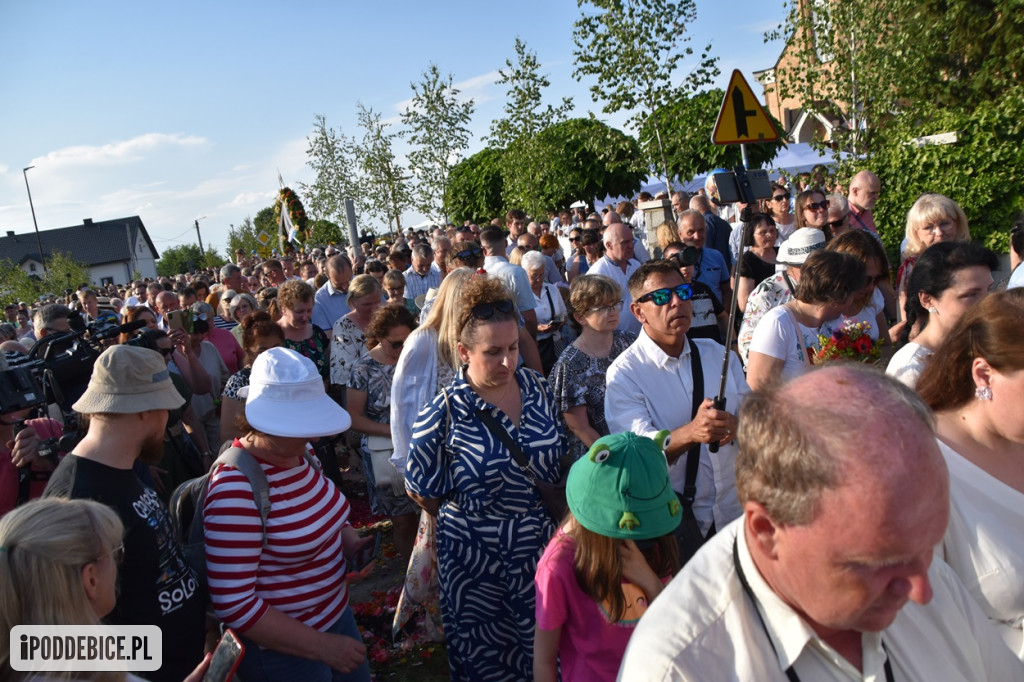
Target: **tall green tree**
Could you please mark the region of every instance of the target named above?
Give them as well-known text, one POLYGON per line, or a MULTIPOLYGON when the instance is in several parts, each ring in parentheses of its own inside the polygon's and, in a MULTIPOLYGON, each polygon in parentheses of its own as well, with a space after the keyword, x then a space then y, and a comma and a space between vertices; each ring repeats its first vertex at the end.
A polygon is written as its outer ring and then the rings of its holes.
POLYGON ((447 204, 450 209, 450 217, 453 222, 460 224, 467 220, 483 225, 496 217, 503 216, 506 211, 503 201, 504 173, 506 166, 504 150, 488 147, 459 162, 452 170, 449 177, 447 204))
POLYGON ((710 56, 710 43, 697 54, 689 44, 691 39, 685 28, 697 18, 696 0, 577 0, 581 15, 574 25, 575 78, 593 77, 598 81, 589 88, 595 102, 604 102, 603 111, 611 114, 623 110, 633 113, 629 123, 637 131, 646 125, 652 131, 658 155, 647 155, 648 167, 659 167, 670 178, 665 150, 664 120, 657 113, 675 98, 694 92, 707 85, 719 74, 717 59, 710 56), (676 71, 685 59, 689 68, 680 81, 676 82, 676 71))
POLYGON ((191 243, 171 247, 164 249, 157 263, 157 271, 160 276, 172 276, 209 267, 218 267, 226 262, 211 248, 207 251, 202 250, 197 244, 191 243))
POLYGON ((299 182, 305 210, 311 219, 332 221, 347 230, 347 216, 344 203, 346 198, 350 198, 355 202, 358 215, 363 207, 362 200, 363 194, 358 184, 355 142, 340 130, 328 126, 324 115, 316 114, 314 118, 314 130, 307 138, 307 165, 315 172, 315 180, 310 184, 299 182))
MULTIPOLYGON (((741 152, 738 145, 715 145, 710 139, 725 92, 720 89, 703 90, 691 96, 679 96, 657 111, 656 116, 648 119, 639 131, 639 141, 648 157, 658 152, 657 136, 652 124, 655 118, 661 122, 664 154, 669 176, 687 180, 696 175, 718 168, 731 168, 742 164, 741 152)), ((747 144, 748 158, 752 168, 758 168, 774 159, 783 146, 782 140, 772 143, 747 144)), ((783 126, 773 119, 773 123, 780 132, 783 126)))
POLYGON ((311 232, 311 238, 312 244, 318 245, 339 244, 346 239, 342 235, 340 226, 330 221, 322 220, 314 220, 309 222, 309 228, 311 232))
POLYGON ((540 73, 540 65, 536 53, 528 49, 525 42, 517 37, 515 41, 516 63, 506 59, 506 68, 499 71, 498 85, 507 85, 507 90, 504 117, 492 121, 490 139, 495 146, 506 150, 507 166, 504 170, 504 200, 506 205, 524 209, 537 216, 542 207, 538 200, 537 177, 542 167, 548 160, 537 142, 538 135, 545 129, 564 120, 573 107, 571 100, 565 97, 558 106, 543 105, 543 90, 551 85, 549 79, 540 73))
POLYGON ((358 167, 362 175, 363 193, 366 213, 380 220, 389 231, 401 231, 401 216, 412 204, 412 196, 409 184, 410 178, 403 167, 397 162, 393 149, 393 143, 398 133, 388 131, 390 124, 382 120, 381 114, 357 102, 359 126, 364 130, 362 140, 355 145, 355 153, 358 167))
POLYGON ((474 111, 474 100, 461 100, 459 89, 454 86, 452 75, 442 76, 438 67, 431 63, 418 83, 410 83, 413 93, 412 102, 401 115, 412 148, 408 155, 410 169, 417 180, 414 192, 414 206, 426 216, 446 222, 449 211, 445 201, 450 173, 468 145, 470 132, 467 127, 474 111))
POLYGON ((66 289, 76 289, 83 284, 92 284, 89 268, 84 264, 77 261, 69 254, 61 252, 46 254, 46 275, 42 277, 26 273, 16 264, 8 260, 0 260, 0 297, 5 303, 23 301, 30 303, 37 300, 39 296, 47 294, 62 295, 66 289))

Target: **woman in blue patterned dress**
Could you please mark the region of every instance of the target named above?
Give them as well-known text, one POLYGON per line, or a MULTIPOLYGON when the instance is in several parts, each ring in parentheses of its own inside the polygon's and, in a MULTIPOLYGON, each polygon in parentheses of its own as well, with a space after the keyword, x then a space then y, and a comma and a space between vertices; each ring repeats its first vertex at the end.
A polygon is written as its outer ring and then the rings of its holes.
POLYGON ((522 450, 537 478, 553 482, 559 478, 559 460, 566 446, 549 386, 539 373, 518 366, 518 315, 511 294, 494 278, 475 276, 464 287, 458 353, 464 365, 452 383, 422 410, 413 428, 405 481, 410 495, 427 511, 438 514, 438 558, 443 620, 452 680, 482 681, 531 679, 535 618, 533 572, 555 528, 528 473, 519 468, 508 449, 487 428, 478 413, 487 410, 522 450))

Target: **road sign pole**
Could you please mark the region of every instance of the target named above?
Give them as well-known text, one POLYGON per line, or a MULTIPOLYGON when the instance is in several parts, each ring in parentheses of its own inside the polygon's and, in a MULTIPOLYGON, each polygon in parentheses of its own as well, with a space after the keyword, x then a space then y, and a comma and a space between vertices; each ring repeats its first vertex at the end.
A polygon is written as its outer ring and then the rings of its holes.
POLYGON ((740 146, 742 162, 743 166, 745 170, 750 170, 749 160, 748 159, 746 145, 745 143, 741 143, 740 146))

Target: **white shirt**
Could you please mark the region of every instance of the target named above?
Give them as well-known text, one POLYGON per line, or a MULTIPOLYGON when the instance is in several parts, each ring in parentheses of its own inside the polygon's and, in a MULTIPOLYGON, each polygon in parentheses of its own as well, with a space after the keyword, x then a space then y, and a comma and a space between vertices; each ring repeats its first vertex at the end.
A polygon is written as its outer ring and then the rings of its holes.
POLYGON ((608 277, 617 283, 622 290, 624 306, 617 329, 638 334, 642 326, 630 309, 632 300, 627 284, 629 277, 640 267, 640 263, 634 259, 628 261, 625 273, 622 268, 613 261, 605 254, 593 265, 589 268, 586 274, 598 274, 608 277))
POLYGON ((884 308, 884 298, 880 289, 875 288, 871 300, 855 315, 851 316, 841 315, 836 319, 823 323, 820 329, 820 335, 829 336, 836 330, 841 328, 849 321, 856 323, 865 322, 871 325, 867 333, 873 341, 877 341, 880 333, 878 316, 884 308))
POLYGON ((484 267, 487 273, 501 280, 514 296, 520 313, 533 310, 535 306, 535 301, 527 273, 522 267, 509 263, 505 258, 498 256, 485 256, 484 267))
POLYGON ((991 626, 947 565, 940 560, 934 560, 928 574, 935 594, 927 606, 908 602, 885 632, 862 634, 863 674, 815 634, 808 624, 770 589, 754 565, 742 531, 742 519, 717 532, 649 607, 631 638, 619 674, 619 681, 690 680, 786 682, 785 669, 791 666, 801 680, 884 681, 885 644, 896 681, 940 680, 947 682, 1024 680, 1024 668, 995 634, 991 626), (763 610, 764 628, 751 599, 742 588, 733 558, 734 540, 742 569, 763 610))
POLYGON ((952 449, 942 441, 937 442, 949 468, 951 508, 950 519, 946 534, 937 551, 959 577, 967 590, 994 624, 1017 657, 1024 662, 1024 634, 1022 622, 1024 615, 1024 494, 992 476, 952 449))
POLYGON ((776 359, 785 360, 781 375, 782 379, 787 380, 798 375, 809 368, 810 362, 805 349, 816 349, 818 345, 818 330, 801 325, 786 306, 782 305, 767 311, 754 330, 749 352, 757 352, 776 359))
MULTIPOLYGON (((564 302, 556 286, 544 281, 540 295, 534 293, 536 306, 537 324, 548 324, 555 318, 559 316, 565 316, 567 313, 564 302)), ((542 332, 537 335, 537 341, 552 337, 552 332, 542 332)))
POLYGON ((928 361, 933 352, 917 343, 909 342, 894 353, 886 369, 886 374, 893 377, 910 388, 916 388, 916 384, 928 361))
POLYGON ((432 328, 421 328, 412 332, 405 342, 393 376, 390 411, 390 423, 394 448, 390 460, 399 472, 404 475, 413 425, 421 409, 437 394, 438 355, 438 333, 432 328))
MULTIPOLYGON (((642 329, 637 340, 613 361, 606 376, 605 413, 610 433, 629 431, 652 438, 661 429, 673 430, 692 421, 692 403, 693 387, 689 343, 685 342, 679 358, 669 357, 642 329)), ((718 530, 741 514, 741 510, 736 493, 734 467, 737 448, 733 443, 719 448, 718 453, 710 454, 707 445, 702 446, 696 484, 698 492, 692 509, 705 535, 713 522, 718 530)), ((705 397, 715 397, 719 388, 724 347, 711 339, 694 339, 700 352, 705 397)), ((731 354, 726 396, 726 411, 736 414, 741 397, 749 391, 738 358, 731 354)), ((678 493, 684 489, 687 454, 683 454, 669 469, 673 487, 678 493)))

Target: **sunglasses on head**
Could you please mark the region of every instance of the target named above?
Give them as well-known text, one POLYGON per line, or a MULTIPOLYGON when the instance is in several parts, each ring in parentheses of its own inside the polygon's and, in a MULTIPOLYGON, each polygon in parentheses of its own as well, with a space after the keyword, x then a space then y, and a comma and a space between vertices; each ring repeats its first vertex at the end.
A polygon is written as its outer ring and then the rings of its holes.
POLYGON ((482 249, 478 247, 471 247, 455 254, 455 258, 462 260, 474 259, 479 257, 482 253, 482 249))
POLYGON ((654 302, 658 306, 663 306, 670 302, 673 292, 682 301, 686 301, 692 299, 692 285, 684 283, 674 288, 663 288, 646 293, 637 299, 638 303, 654 302))
POLYGON ((821 211, 827 210, 830 204, 828 200, 824 200, 822 201, 809 203, 805 205, 804 209, 814 211, 823 210, 821 211))
POLYGON ((510 300, 500 300, 498 301, 481 303, 471 308, 471 313, 476 319, 483 320, 489 320, 498 312, 504 314, 510 313, 513 309, 513 302, 510 300))

